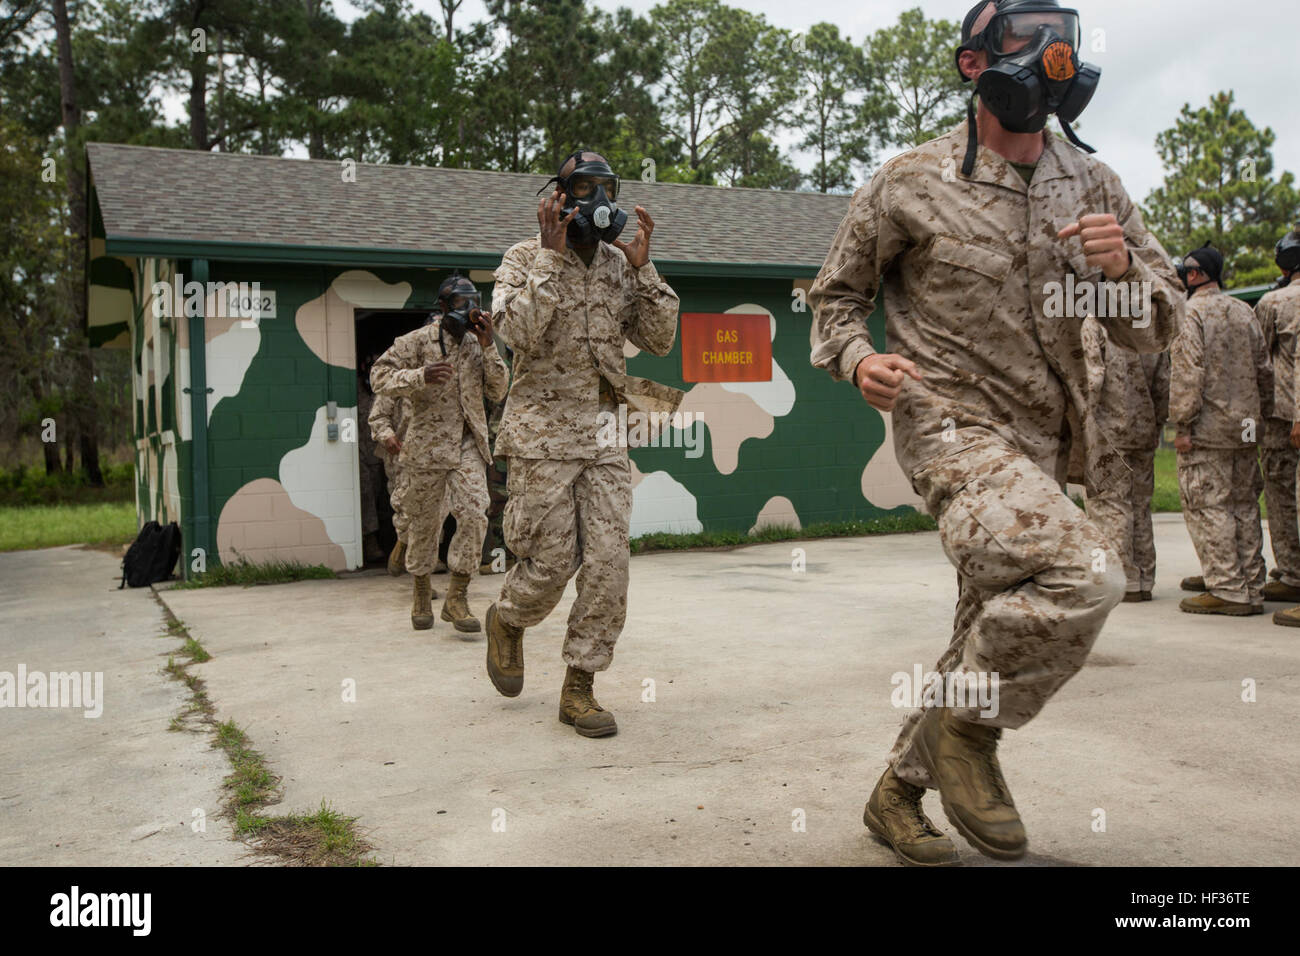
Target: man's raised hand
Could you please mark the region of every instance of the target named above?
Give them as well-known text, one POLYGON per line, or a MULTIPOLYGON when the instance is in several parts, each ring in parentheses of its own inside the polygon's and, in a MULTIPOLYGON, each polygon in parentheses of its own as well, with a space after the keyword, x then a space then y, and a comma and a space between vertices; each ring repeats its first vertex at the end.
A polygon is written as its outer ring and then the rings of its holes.
POLYGON ((569 224, 578 213, 576 205, 567 217, 562 215, 565 196, 558 189, 549 196, 545 197, 539 202, 538 215, 542 247, 561 253, 565 250, 567 230, 569 224))
POLYGON ((439 385, 443 384, 450 379, 452 372, 452 367, 450 363, 443 362, 427 364, 424 368, 424 380, 426 384, 439 385))
POLYGON ((1132 260, 1124 235, 1123 228, 1113 214, 1086 214, 1058 232, 1057 239, 1080 238, 1088 266, 1101 269, 1108 280, 1116 281, 1128 271, 1132 260))
POLYGON ((631 243, 615 240, 612 245, 624 252, 629 264, 638 269, 647 263, 650 257, 649 251, 650 237, 654 227, 654 221, 643 207, 638 205, 634 208, 638 221, 638 232, 631 243))

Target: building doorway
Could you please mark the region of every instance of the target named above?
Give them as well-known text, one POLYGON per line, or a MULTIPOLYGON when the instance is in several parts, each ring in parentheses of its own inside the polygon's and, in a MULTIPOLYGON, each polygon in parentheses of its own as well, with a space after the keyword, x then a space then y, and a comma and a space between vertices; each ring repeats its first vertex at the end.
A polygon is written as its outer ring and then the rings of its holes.
POLYGON ((381 567, 396 541, 387 477, 373 450, 366 410, 370 405, 369 376, 370 368, 398 337, 423 326, 431 310, 380 310, 354 309, 354 322, 357 363, 358 426, 361 470, 371 469, 369 479, 364 474, 359 484, 359 499, 368 494, 374 496, 370 502, 359 500, 362 523, 363 539, 373 531, 378 548, 385 555, 383 559, 376 558, 373 547, 363 549, 363 560, 366 567, 381 567), (366 527, 373 522, 377 528, 366 527), (367 559, 366 550, 372 551, 367 559))

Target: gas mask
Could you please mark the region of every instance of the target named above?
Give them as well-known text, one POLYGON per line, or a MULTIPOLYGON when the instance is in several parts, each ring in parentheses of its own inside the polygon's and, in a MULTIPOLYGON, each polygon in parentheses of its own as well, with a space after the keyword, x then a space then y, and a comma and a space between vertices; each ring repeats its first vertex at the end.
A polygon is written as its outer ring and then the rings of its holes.
POLYGON ((1300 269, 1300 229, 1283 237, 1275 246, 1275 263, 1284 274, 1276 281, 1275 288, 1283 288, 1290 284, 1293 274, 1300 269))
POLYGON ((612 243, 622 232, 627 222, 627 213, 617 207, 617 199, 620 183, 619 179, 605 161, 582 161, 581 156, 591 151, 582 150, 568 156, 561 165, 561 169, 571 158, 578 161, 568 177, 555 176, 539 191, 539 195, 554 183, 564 195, 566 202, 561 214, 566 217, 576 208, 577 212, 567 229, 567 246, 589 246, 598 241, 612 243))
POLYGON ((1224 259, 1221 253, 1211 245, 1207 244, 1175 261, 1175 269, 1189 297, 1205 285, 1221 282, 1224 265, 1224 259), (1206 279, 1194 286, 1188 283, 1188 274, 1192 271, 1197 271, 1206 279))
MULTIPOLYGON (((454 275, 443 282, 439 289, 438 298, 442 309, 439 330, 440 343, 444 332, 458 343, 471 328, 470 317, 473 311, 480 308, 481 297, 473 283, 464 276, 454 275)), ((447 354, 443 345, 443 355, 447 354)))
MULTIPOLYGON (((1077 52, 1081 36, 1077 10, 1061 8, 1056 0, 998 0, 997 11, 983 32, 969 37, 969 29, 988 3, 980 4, 969 13, 962 34, 967 37, 957 51, 957 58, 964 50, 985 50, 989 64, 977 81, 975 93, 1008 132, 1033 133, 1041 131, 1052 114, 1058 115, 1067 138, 1077 147, 1091 153, 1096 151, 1078 139, 1071 126, 1091 101, 1099 82, 1100 68, 1079 61, 1077 52)), ((963 168, 964 175, 971 175, 978 144, 973 99, 968 111, 971 144, 963 168)))

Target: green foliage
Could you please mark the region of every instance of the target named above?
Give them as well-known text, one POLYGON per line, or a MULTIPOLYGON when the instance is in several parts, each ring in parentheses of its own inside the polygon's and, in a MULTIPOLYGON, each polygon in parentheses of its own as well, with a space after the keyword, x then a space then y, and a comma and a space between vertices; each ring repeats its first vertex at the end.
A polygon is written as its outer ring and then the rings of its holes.
POLYGON ((866 67, 873 82, 873 91, 864 104, 862 119, 864 130, 876 129, 880 142, 908 148, 917 146, 947 131, 963 117, 969 89, 961 80, 953 62, 953 53, 960 42, 960 24, 946 20, 927 20, 919 7, 903 12, 894 26, 879 30, 865 44, 866 67))
POLYGON ((111 546, 125 545, 135 538, 137 531, 136 509, 133 502, 111 502, 95 504, 68 504, 14 507, 0 504, 0 551, 22 550, 80 544, 111 546))
POLYGON ((62 470, 47 474, 42 468, 19 465, 10 470, 0 469, 0 505, 22 506, 83 503, 134 502, 135 486, 134 464, 129 463, 103 467, 104 487, 92 487, 81 471, 66 472, 62 470))
POLYGON ((631 539, 631 552, 635 554, 659 551, 727 547, 783 541, 934 531, 937 526, 931 517, 914 511, 863 521, 848 521, 813 523, 801 529, 792 526, 770 525, 751 533, 735 531, 716 531, 680 534, 657 532, 631 539))
POLYGON ((332 579, 337 576, 333 570, 319 564, 309 565, 296 561, 286 561, 280 560, 256 563, 242 559, 219 565, 176 585, 178 589, 231 586, 247 586, 263 584, 274 584, 313 579, 332 579))
POLYGON ((1207 106, 1196 109, 1185 103, 1174 126, 1157 135, 1156 147, 1166 170, 1164 184, 1151 192, 1144 205, 1147 222, 1170 254, 1178 257, 1209 241, 1225 255, 1225 284, 1241 287, 1266 283, 1278 277, 1272 259, 1274 243, 1300 220, 1300 197, 1292 172, 1284 172, 1275 180, 1272 149, 1277 137, 1271 128, 1258 129, 1235 103, 1233 92, 1213 94, 1207 106))

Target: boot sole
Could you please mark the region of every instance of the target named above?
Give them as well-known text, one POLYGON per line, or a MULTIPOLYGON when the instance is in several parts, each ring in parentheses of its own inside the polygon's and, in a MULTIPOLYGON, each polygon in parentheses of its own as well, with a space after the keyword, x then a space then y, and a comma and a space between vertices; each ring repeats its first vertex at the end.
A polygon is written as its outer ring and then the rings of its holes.
MULTIPOLYGON (((1028 841, 1017 849, 1009 850, 993 846, 978 836, 953 812, 946 797, 940 788, 940 799, 942 808, 948 820, 970 845, 982 854, 998 860, 1013 861, 1022 858, 1027 851, 1028 841)), ((919 733, 915 745, 926 767, 933 778, 937 779, 934 769, 935 763, 919 733)))
POLYGON ((1292 627, 1300 627, 1300 620, 1296 619, 1284 618, 1280 616, 1281 612, 1275 612, 1272 618, 1272 623, 1279 626, 1292 627))
POLYGON ((888 835, 882 823, 872 814, 869 803, 864 807, 863 823, 877 840, 890 848, 900 863, 910 867, 931 868, 953 866, 960 865, 960 860, 957 856, 955 850, 952 859, 939 862, 927 862, 914 859, 903 854, 895 843, 888 835))
POLYGON ((459 621, 456 620, 444 611, 440 615, 442 620, 451 623, 457 631, 465 633, 476 633, 481 631, 481 626, 479 620, 472 618, 459 621))
POLYGON ((952 811, 947 800, 943 798, 941 791, 941 805, 947 818, 964 838, 983 855, 1003 861, 1012 861, 1020 859, 1027 853, 1028 842, 1019 848, 1012 850, 996 847, 986 842, 977 835, 952 811))
POLYGON ((434 626, 434 622, 432 618, 429 618, 427 622, 419 621, 413 618, 411 623, 414 630, 431 630, 434 626))
POLYGON ((1236 609, 1208 609, 1185 607, 1180 604, 1180 610, 1185 613, 1205 615, 1230 616, 1251 616, 1261 612, 1254 610, 1254 608, 1236 609))
POLYGON ((590 738, 597 738, 615 735, 618 729, 616 724, 609 727, 596 729, 592 730, 579 727, 574 720, 561 712, 559 716, 560 722, 567 725, 572 726, 579 735, 590 738))

